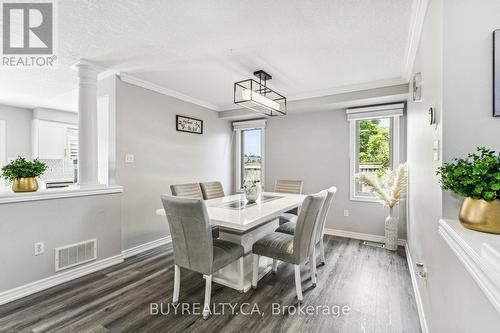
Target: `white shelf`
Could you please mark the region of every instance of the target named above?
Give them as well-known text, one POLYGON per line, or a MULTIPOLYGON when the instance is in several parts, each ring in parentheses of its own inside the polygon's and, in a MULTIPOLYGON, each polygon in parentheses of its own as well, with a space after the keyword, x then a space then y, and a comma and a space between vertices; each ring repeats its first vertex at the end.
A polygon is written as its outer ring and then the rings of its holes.
POLYGON ((0 204, 5 204, 10 203, 32 201, 65 198, 86 196, 119 193, 123 192, 123 187, 119 186, 107 186, 103 185, 89 186, 72 185, 71 187, 47 189, 42 188, 35 192, 14 193, 9 187, 0 188, 0 204))
POLYGON ((491 234, 479 232, 467 229, 462 226, 458 220, 439 220, 439 233, 465 267, 493 305, 499 314, 500 312, 500 235, 491 234))

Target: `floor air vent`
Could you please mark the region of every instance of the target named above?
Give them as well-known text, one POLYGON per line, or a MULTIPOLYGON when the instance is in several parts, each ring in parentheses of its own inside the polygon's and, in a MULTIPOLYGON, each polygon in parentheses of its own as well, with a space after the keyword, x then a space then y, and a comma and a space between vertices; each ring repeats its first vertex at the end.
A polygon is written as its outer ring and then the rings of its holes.
POLYGON ((79 265, 96 259, 97 255, 97 240, 95 239, 85 241, 61 247, 55 249, 55 272, 65 269, 79 265))
POLYGON ((368 241, 364 241, 363 244, 364 245, 368 246, 381 248, 385 248, 385 244, 376 242, 368 241))

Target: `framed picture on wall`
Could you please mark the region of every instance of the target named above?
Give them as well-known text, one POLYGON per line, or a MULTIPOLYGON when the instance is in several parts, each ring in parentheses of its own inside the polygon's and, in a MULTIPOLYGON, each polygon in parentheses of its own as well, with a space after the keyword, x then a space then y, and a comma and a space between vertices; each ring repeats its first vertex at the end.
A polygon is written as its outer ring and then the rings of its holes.
POLYGON ((493 32, 493 117, 500 117, 500 29, 493 32))
POLYGON ((192 133, 197 134, 203 134, 203 120, 198 119, 179 115, 176 115, 176 127, 177 131, 192 133))

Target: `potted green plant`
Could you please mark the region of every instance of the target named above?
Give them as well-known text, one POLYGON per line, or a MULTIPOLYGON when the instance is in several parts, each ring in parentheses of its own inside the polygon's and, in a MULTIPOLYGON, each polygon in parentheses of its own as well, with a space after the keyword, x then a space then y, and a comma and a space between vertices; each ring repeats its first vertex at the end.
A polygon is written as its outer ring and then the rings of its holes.
POLYGON ((465 158, 454 158, 450 163, 445 163, 438 169, 437 173, 440 178, 440 182, 443 189, 451 191, 465 198, 462 204, 459 215, 459 219, 463 226, 472 230, 500 234, 500 155, 494 151, 483 147, 477 147, 477 153, 471 153, 465 158))
POLYGON ((33 192, 38 190, 38 184, 36 177, 40 176, 48 169, 46 164, 36 159, 32 161, 29 161, 22 157, 18 156, 17 158, 8 164, 2 167, 2 177, 12 182, 12 190, 15 192, 33 192))

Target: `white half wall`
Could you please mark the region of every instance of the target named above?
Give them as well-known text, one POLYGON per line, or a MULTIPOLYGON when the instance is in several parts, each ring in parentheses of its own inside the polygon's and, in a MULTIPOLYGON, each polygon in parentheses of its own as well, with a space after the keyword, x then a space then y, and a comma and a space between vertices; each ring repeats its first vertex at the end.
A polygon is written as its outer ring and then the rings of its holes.
POLYGON ((218 114, 214 111, 149 90, 117 80, 116 85, 116 182, 124 187, 123 204, 123 250, 165 237, 169 234, 166 219, 156 215, 155 210, 162 207, 160 194, 170 193, 170 185, 217 180, 221 181, 227 194, 231 192, 232 166, 231 143, 233 131, 229 121, 219 119, 218 114), (175 114, 202 119, 204 128, 202 135, 193 134, 176 131, 175 114), (135 163, 125 163, 125 154, 134 154, 135 163))
POLYGON ((8 203, 0 203, 0 260, 1 266, 0 293, 40 280, 63 274, 68 271, 55 272, 55 248, 91 239, 97 239, 97 261, 121 255, 121 193, 108 194, 8 203), (33 255, 35 242, 45 242, 45 253, 37 256, 33 255))

